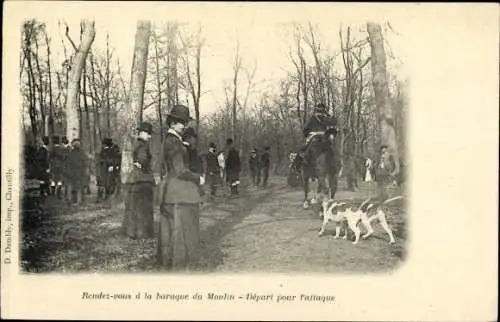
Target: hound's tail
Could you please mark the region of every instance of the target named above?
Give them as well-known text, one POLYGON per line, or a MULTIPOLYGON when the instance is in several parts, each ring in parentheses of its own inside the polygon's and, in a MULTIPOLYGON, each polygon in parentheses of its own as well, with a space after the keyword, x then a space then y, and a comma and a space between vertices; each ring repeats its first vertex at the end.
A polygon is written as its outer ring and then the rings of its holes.
POLYGON ((371 200, 371 197, 367 197, 369 198, 367 199, 359 206, 358 211, 362 209, 363 206, 371 200))
POLYGON ((396 200, 402 199, 405 197, 401 195, 402 196, 397 196, 386 200, 382 202, 384 203, 382 204, 386 204, 396 200))

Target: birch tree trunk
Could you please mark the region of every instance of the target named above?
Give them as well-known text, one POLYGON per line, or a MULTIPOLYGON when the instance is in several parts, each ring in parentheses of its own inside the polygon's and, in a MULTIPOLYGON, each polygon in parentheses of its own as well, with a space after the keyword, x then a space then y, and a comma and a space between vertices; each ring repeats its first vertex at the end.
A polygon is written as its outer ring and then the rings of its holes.
POLYGON ((75 138, 79 138, 80 131, 79 112, 79 100, 78 98, 80 81, 85 61, 95 37, 94 21, 83 21, 83 30, 82 39, 74 58, 69 75, 66 105, 67 123, 67 137, 70 142, 75 138))
POLYGON ((122 148, 122 156, 121 177, 123 183, 129 183, 129 175, 132 169, 132 148, 135 129, 139 126, 142 121, 142 114, 144 95, 144 91, 146 79, 149 42, 151 31, 151 22, 147 21, 138 21, 134 49, 129 96, 126 104, 126 108, 130 114, 128 125, 129 134, 125 136, 122 148))
POLYGON ((396 136, 394 126, 394 120, 387 81, 386 64, 386 58, 383 41, 381 29, 379 24, 368 22, 367 27, 370 43, 372 60, 371 58, 373 83, 375 97, 375 101, 379 117, 380 130, 381 134, 381 145, 387 145, 389 153, 393 155, 396 166, 394 172, 396 175, 399 171, 399 156, 396 141, 396 136))

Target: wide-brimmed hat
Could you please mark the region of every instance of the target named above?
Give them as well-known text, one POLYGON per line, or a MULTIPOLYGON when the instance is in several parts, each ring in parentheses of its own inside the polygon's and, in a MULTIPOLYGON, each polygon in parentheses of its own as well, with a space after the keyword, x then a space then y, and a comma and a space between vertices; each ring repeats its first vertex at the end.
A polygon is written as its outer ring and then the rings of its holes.
POLYGON ((69 142, 67 136, 63 136, 61 139, 61 142, 64 144, 68 144, 69 142))
POLYGON ((226 145, 234 144, 233 143, 233 139, 232 138, 228 138, 226 141, 226 145))
POLYGON ((214 149, 216 149, 216 147, 215 143, 209 143, 208 147, 214 149))
POLYGON ((150 123, 146 122, 144 122, 136 129, 140 132, 145 132, 149 134, 152 134, 153 132, 153 127, 150 123))
POLYGON ((181 121, 186 124, 193 120, 190 116, 188 107, 187 107, 183 105, 177 105, 173 106, 170 112, 167 116, 167 123, 169 119, 173 119, 181 121))
POLYGON ((184 138, 197 138, 197 135, 195 129, 192 127, 188 127, 183 131, 182 136, 184 138))

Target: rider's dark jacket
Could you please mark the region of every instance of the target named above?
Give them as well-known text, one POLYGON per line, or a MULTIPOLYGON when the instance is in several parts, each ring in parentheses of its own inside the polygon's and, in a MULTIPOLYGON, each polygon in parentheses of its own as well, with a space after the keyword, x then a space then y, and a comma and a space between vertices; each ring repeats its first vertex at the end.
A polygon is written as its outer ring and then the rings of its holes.
POLYGON ((310 117, 303 130, 303 134, 307 137, 310 132, 316 132, 325 131, 330 127, 336 127, 337 123, 335 119, 335 118, 322 114, 315 114, 310 117))

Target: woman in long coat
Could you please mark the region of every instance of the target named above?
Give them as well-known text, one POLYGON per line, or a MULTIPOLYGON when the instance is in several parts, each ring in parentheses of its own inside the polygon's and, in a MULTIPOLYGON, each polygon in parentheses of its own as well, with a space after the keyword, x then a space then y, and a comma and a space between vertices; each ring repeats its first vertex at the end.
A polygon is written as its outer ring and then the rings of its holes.
POLYGON ((152 125, 144 121, 138 129, 139 134, 133 150, 133 166, 127 191, 126 201, 127 205, 125 214, 124 225, 126 233, 130 238, 139 239, 150 238, 154 238, 154 221, 153 216, 154 190, 155 182, 151 167, 152 154, 150 153, 149 142, 152 132, 152 125))
POLYGON ((194 268, 198 259, 199 235, 199 206, 201 199, 199 187, 204 184, 204 179, 198 174, 189 169, 189 159, 188 152, 182 141, 182 134, 185 127, 191 119, 188 108, 182 105, 175 105, 166 120, 169 127, 163 146, 162 165, 165 169, 166 174, 162 183, 162 193, 160 197, 160 226, 158 240, 158 266, 165 269, 182 270, 188 270, 194 268))

